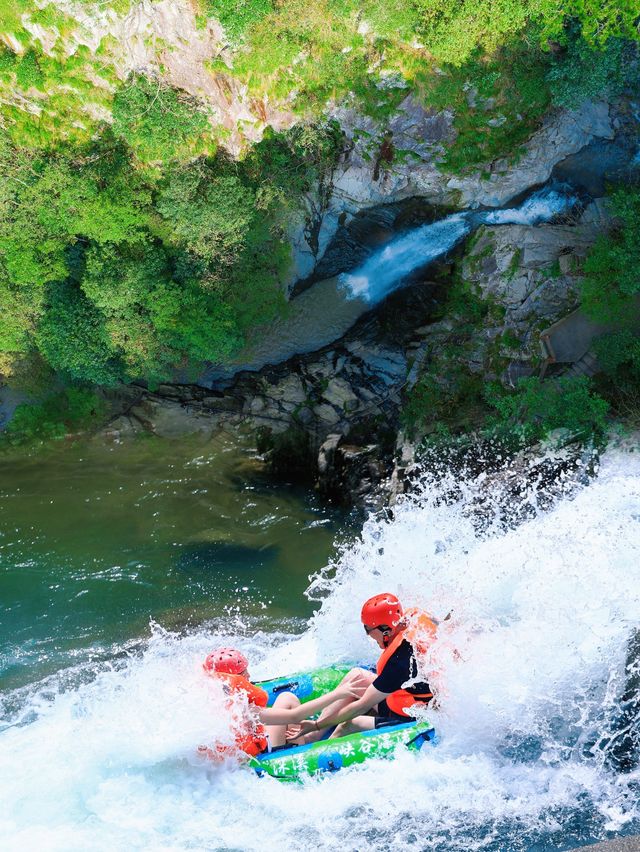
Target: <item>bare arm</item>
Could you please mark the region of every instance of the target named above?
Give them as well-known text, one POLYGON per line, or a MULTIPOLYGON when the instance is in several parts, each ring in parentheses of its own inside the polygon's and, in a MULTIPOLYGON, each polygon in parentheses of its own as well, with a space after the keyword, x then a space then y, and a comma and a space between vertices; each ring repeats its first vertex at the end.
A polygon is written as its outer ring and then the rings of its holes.
POLYGON ((359 694, 358 689, 349 684, 342 684, 334 690, 309 702, 305 703, 293 708, 260 708, 259 713, 260 720, 264 723, 271 725, 296 723, 300 722, 307 717, 315 714, 338 699, 355 697, 359 694))
POLYGON ((325 717, 317 727, 322 728, 330 727, 352 719, 357 716, 365 714, 381 701, 388 697, 389 693, 385 693, 378 690, 371 683, 360 698, 350 704, 340 712, 335 714, 331 717, 325 717))

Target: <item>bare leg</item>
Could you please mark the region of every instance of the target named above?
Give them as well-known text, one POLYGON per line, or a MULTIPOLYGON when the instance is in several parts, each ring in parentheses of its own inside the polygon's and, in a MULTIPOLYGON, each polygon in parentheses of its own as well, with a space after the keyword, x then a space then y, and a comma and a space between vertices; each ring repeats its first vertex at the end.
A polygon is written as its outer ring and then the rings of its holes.
POLYGON ((375 716, 361 715, 363 716, 357 716, 352 719, 337 726, 333 733, 331 734, 330 739, 341 737, 345 736, 349 734, 361 731, 372 730, 375 726, 375 716))
MULTIPOLYGON (((359 668, 354 668, 345 675, 341 682, 355 684, 361 688, 361 695, 377 676, 375 673, 359 668)), ((319 717, 319 722, 343 710, 356 699, 354 698, 345 698, 334 702, 323 710, 319 717)), ((318 740, 324 733, 322 730, 318 732, 312 732, 306 735, 305 742, 313 742, 318 740)))
MULTIPOLYGON (((278 725, 267 725, 265 727, 271 746, 274 747, 285 745, 287 726, 283 724, 278 725)), ((284 692, 279 695, 273 705, 274 708, 283 709, 291 709, 300 706, 300 700, 292 692, 284 692)))

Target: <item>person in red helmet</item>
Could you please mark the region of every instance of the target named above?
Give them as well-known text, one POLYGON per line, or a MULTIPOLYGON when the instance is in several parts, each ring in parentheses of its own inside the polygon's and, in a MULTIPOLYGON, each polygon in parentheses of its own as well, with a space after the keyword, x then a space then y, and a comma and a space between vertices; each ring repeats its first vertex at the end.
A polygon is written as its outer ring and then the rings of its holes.
POLYGON ((412 721, 411 707, 429 704, 434 695, 426 682, 418 680, 416 653, 424 653, 435 636, 437 622, 427 614, 415 609, 405 611, 397 597, 390 593, 381 593, 367 600, 362 607, 361 618, 365 631, 378 645, 382 652, 378 660, 375 674, 359 669, 352 670, 345 679, 362 692, 360 698, 329 707, 316 722, 306 721, 301 724, 302 732, 312 738, 316 731, 336 725, 331 737, 339 737, 355 731, 367 730, 412 721))
MULTIPOLYGON (((208 655, 203 664, 205 672, 221 682, 226 693, 230 695, 244 693, 248 704, 248 713, 242 714, 242 718, 234 718, 235 747, 218 746, 212 749, 201 745, 198 750, 210 758, 217 760, 238 755, 238 751, 254 756, 264 752, 287 747, 287 728, 302 721, 306 716, 314 714, 336 701, 353 700, 359 693, 348 683, 342 683, 333 691, 303 705, 296 696, 289 692, 284 692, 279 695, 271 708, 267 708, 268 694, 250 681, 248 660, 241 652, 232 648, 220 648, 208 655)), ((230 703, 230 710, 235 709, 230 703)))

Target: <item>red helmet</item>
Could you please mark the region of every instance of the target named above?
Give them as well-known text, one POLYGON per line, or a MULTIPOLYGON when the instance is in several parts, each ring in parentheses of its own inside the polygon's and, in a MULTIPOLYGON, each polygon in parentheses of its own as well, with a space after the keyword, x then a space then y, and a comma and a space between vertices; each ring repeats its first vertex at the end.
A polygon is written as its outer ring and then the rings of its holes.
POLYGON ((373 629, 383 625, 392 628, 396 627, 402 619, 403 613, 403 609, 397 597, 390 593, 381 593, 371 598, 364 603, 361 614, 361 620, 367 629, 373 629))
POLYGON ((248 669, 248 661, 242 653, 232 648, 220 648, 208 655, 203 664, 204 671, 239 675, 248 669))

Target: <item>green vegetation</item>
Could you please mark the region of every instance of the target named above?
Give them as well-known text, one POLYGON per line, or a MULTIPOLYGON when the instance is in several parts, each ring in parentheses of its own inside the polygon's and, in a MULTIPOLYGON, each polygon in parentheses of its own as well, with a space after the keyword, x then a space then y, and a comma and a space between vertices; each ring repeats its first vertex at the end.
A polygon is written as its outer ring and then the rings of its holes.
POLYGON ((486 412, 486 406, 482 394, 482 378, 478 375, 474 375, 452 359, 447 361, 449 370, 445 376, 438 376, 435 370, 441 366, 440 362, 427 372, 414 387, 408 396, 402 411, 402 423, 405 430, 412 435, 425 431, 431 432, 444 425, 448 431, 470 431, 483 422, 486 412))
POLYGON ((274 7, 272 0, 204 0, 200 5, 205 7, 205 11, 208 17, 214 17, 220 21, 229 37, 235 42, 239 40, 250 27, 255 24, 272 11, 274 7))
POLYGON ((7 137, 0 137, 0 162, 6 178, 0 192, 0 369, 6 375, 33 353, 39 353, 61 382, 106 385, 138 378, 152 384, 171 378, 177 369, 192 375, 206 361, 225 361, 237 351, 249 331, 274 316, 284 305, 281 280, 289 262, 289 249, 282 236, 284 212, 335 159, 340 141, 333 126, 325 128, 299 128, 281 136, 269 135, 243 161, 234 163, 222 155, 183 162, 172 160, 169 170, 140 168, 131 148, 107 131, 88 146, 45 154, 16 148, 7 137))
POLYGON ((536 128, 549 105, 551 97, 547 81, 549 56, 536 46, 529 46, 525 45, 510 45, 498 50, 489 58, 477 51, 466 59, 462 65, 448 64, 441 69, 443 73, 424 78, 425 102, 437 109, 454 108, 457 139, 447 149, 443 164, 448 171, 459 172, 468 171, 479 163, 491 161, 506 154, 513 156, 536 128))
POLYGON ((490 431, 514 436, 526 443, 543 438, 556 429, 567 430, 573 437, 584 439, 594 435, 598 438, 603 436, 606 430, 606 419, 609 407, 608 403, 594 392, 587 377, 563 377, 557 380, 542 382, 535 376, 521 380, 515 392, 510 393, 498 385, 489 385, 485 394, 488 403, 496 410, 496 414, 488 419, 486 425, 490 431))
POLYGON ((638 8, 634 0, 614 0, 604 3, 599 0, 569 0, 560 4, 552 0, 491 0, 416 0, 415 5, 420 20, 419 27, 424 41, 438 61, 447 61, 460 66, 479 48, 486 52, 493 52, 504 44, 533 28, 539 42, 545 46, 550 39, 565 44, 568 37, 566 23, 573 21, 580 27, 588 44, 599 47, 615 36, 637 37, 638 8))
POLYGON ((10 422, 0 438, 0 446, 30 443, 39 440, 49 440, 64 437, 65 434, 87 429, 94 423, 99 423, 105 414, 106 408, 104 401, 93 391, 85 388, 70 387, 62 391, 48 395, 44 400, 38 403, 26 403, 18 406, 10 422))
POLYGON ((631 301, 640 291, 640 242, 637 237, 640 232, 640 188, 620 188, 611 195, 612 212, 617 219, 611 233, 599 237, 584 265, 585 278, 582 286, 581 301, 583 309, 593 319, 599 322, 622 321, 628 314, 631 301))
POLYGON ((615 216, 614 225, 610 233, 599 238, 585 262, 581 296, 583 310, 596 322, 615 325, 615 330, 602 335, 596 343, 596 351, 605 375, 595 380, 598 391, 610 401, 615 411, 636 425, 640 425, 640 240, 640 188, 632 186, 618 189, 611 194, 612 212, 615 216))
POLYGON ((618 38, 613 38, 600 48, 594 48, 578 35, 572 38, 560 58, 554 61, 547 75, 553 102, 561 106, 572 108, 579 106, 585 100, 606 97, 614 97, 622 92, 634 71, 633 55, 635 51, 631 45, 618 38))
MULTIPOLYGON (((157 40, 155 70, 122 80, 117 73, 118 46, 107 36, 95 53, 70 39, 77 22, 53 3, 39 7, 31 0, 0 0, 0 165, 4 179, 0 187, 0 375, 23 376, 26 364, 43 363, 54 387, 81 388, 137 379, 152 384, 180 375, 195 375, 204 362, 230 360, 250 333, 285 307, 281 286, 291 255, 285 238, 288 216, 300 207, 302 195, 315 184, 325 185, 344 143, 339 126, 326 122, 327 105, 349 105, 376 120, 360 133, 370 160, 386 170, 412 154, 395 148, 389 122, 409 92, 428 109, 453 110, 456 137, 448 146, 440 167, 459 174, 486 163, 505 169, 552 104, 575 106, 593 94, 622 92, 637 73, 637 4, 632 0, 570 0, 562 5, 548 0, 395 0, 382 4, 369 0, 198 0, 197 11, 220 21, 230 41, 225 57, 211 64, 223 94, 231 76, 245 84, 256 125, 266 120, 267 105, 295 113, 299 125, 281 134, 267 129, 261 141, 232 161, 221 146, 230 129, 219 126, 206 103, 166 84, 160 54, 172 47, 157 40), (47 48, 23 26, 23 14, 47 31, 47 48)), ((639 198, 631 192, 613 197, 621 223, 611 239, 600 242, 587 262, 583 302, 594 317, 620 316, 637 292, 639 198)), ((453 351, 417 384, 406 410, 407 423, 447 416, 454 407, 464 412, 451 428, 472 424, 486 415, 486 403, 476 377, 456 368, 453 351)), ((492 307, 458 282, 446 308, 459 319, 455 347, 466 347, 492 307)), ((22 413, 25 435, 38 419, 53 434, 65 420, 58 410, 76 403, 44 401, 40 413, 22 413)), ((620 351, 607 341, 611 375, 631 375, 637 367, 633 340, 620 351)), ((127 12, 132 0, 109 0, 105 5, 119 14, 127 12)), ((503 338, 489 356, 498 366, 503 338)))
MULTIPOLYGON (((595 321, 613 327, 596 342, 596 351, 603 373, 591 379, 571 377, 541 381, 534 377, 522 380, 514 392, 496 383, 485 388, 467 368, 468 344, 479 339, 485 320, 496 309, 491 303, 478 298, 469 283, 456 279, 440 312, 453 321, 455 331, 448 342, 435 347, 427 370, 406 398, 403 410, 403 425, 410 431, 430 435, 439 424, 455 434, 474 429, 513 438, 522 444, 541 439, 553 430, 562 428, 581 440, 592 434, 599 440, 606 432, 607 414, 612 413, 635 427, 640 426, 640 213, 640 188, 629 186, 612 191, 611 202, 614 224, 611 232, 599 238, 585 260, 581 295, 582 309, 595 321)), ((503 350, 518 349, 519 340, 508 329, 485 349, 483 369, 499 376, 505 365, 503 350)), ((517 267, 517 251, 505 274, 508 278, 513 276, 517 267)), ((555 264, 545 272, 550 278, 560 274, 559 265, 555 264)), ((471 257, 476 259, 484 256, 491 243, 471 257)), ((481 231, 475 238, 475 244, 486 236, 481 231)))
POLYGON ((199 110, 196 103, 182 97, 172 88, 143 76, 133 75, 116 94, 113 104, 113 132, 129 145, 144 163, 182 159, 204 151, 204 144, 207 131, 211 132, 211 127, 204 112, 199 110))

